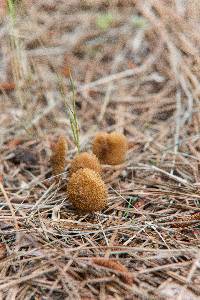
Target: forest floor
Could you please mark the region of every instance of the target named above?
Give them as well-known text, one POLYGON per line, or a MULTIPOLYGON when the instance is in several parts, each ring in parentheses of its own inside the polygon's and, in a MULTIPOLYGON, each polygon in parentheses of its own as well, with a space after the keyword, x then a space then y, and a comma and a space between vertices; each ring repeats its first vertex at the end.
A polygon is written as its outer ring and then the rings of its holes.
POLYGON ((13 2, 8 0, 9 7, 6 11, 1 1, 0 44, 0 238, 0 299, 80 299, 84 300, 141 299, 200 299, 200 77, 200 0, 137 0, 133 1, 123 0, 84 0, 60 1, 46 0, 26 0, 13 2), (76 104, 80 133, 81 150, 91 151, 91 142, 97 131, 121 131, 127 136, 130 146, 125 164, 117 166, 103 166, 103 176, 109 191, 108 207, 100 212, 85 215, 77 213, 68 200, 64 187, 68 179, 70 161, 76 152, 71 130, 67 106, 71 104, 71 92, 69 80, 69 67, 77 90, 76 104), (57 183, 52 177, 50 164, 51 145, 60 135, 65 135, 69 143, 66 171, 57 183))

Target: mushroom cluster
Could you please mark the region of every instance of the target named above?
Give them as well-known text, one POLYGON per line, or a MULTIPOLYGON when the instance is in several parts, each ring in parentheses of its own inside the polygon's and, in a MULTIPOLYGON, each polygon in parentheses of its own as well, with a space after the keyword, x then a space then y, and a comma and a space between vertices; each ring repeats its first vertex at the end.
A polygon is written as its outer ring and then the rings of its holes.
MULTIPOLYGON (((72 159, 69 173, 70 177, 67 186, 67 197, 74 207, 80 212, 89 213, 102 210, 107 206, 108 198, 108 193, 106 185, 101 176, 102 172, 102 168, 101 164, 116 165, 123 163, 125 159, 128 148, 128 143, 127 139, 123 134, 116 132, 109 133, 105 132, 100 132, 96 134, 92 143, 92 149, 93 153, 83 152, 78 154, 72 159)), ((57 142, 52 148, 52 155, 50 160, 52 168, 52 174, 57 175, 64 172, 66 161, 66 156, 68 148, 66 138, 60 137, 57 142)))

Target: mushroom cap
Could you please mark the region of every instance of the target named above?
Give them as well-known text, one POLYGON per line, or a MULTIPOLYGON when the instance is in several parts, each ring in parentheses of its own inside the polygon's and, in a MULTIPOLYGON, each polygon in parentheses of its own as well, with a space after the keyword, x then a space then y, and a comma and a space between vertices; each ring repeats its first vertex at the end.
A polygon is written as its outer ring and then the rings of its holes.
POLYGON ((99 174, 92 170, 87 168, 83 168, 85 169, 80 169, 74 173, 72 175, 69 180, 68 184, 67 193, 69 200, 74 206, 77 210, 84 212, 93 212, 101 210, 106 207, 107 203, 108 194, 106 186, 99 174))
POLYGON ((99 174, 101 174, 101 166, 99 161, 96 155, 85 152, 79 154, 77 154, 71 162, 70 171, 70 175, 71 175, 75 172, 80 169, 87 168, 93 170, 99 174))
POLYGON ((60 136, 57 141, 52 147, 52 154, 50 160, 52 168, 52 173, 53 175, 57 175, 64 172, 66 161, 66 157, 68 149, 68 145, 67 140, 64 136, 60 136))
POLYGON ((113 165, 117 165, 123 163, 125 159, 128 148, 128 143, 127 139, 123 134, 116 132, 108 133, 104 132, 100 132, 98 133, 97 133, 93 141, 93 153, 97 156, 101 163, 113 165))

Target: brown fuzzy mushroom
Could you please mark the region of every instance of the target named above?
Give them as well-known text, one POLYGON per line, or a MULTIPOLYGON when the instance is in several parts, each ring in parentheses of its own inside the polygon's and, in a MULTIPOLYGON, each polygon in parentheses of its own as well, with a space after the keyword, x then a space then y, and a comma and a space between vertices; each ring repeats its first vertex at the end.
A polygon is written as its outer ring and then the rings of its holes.
POLYGON ((66 157, 68 149, 68 146, 67 141, 65 137, 61 136, 58 140, 52 147, 52 154, 50 160, 52 168, 52 173, 53 175, 57 175, 64 172, 65 167, 66 163, 66 157))
POLYGON ((93 153, 97 156, 101 163, 113 165, 117 165, 123 163, 125 159, 128 148, 128 143, 127 139, 123 134, 116 132, 111 133, 109 134, 105 132, 100 132, 96 134, 96 135, 93 142, 93 153))
POLYGON ((86 152, 82 152, 84 153, 77 154, 74 158, 71 163, 70 171, 70 175, 71 175, 78 170, 83 168, 87 168, 93 170, 99 174, 101 174, 101 167, 100 163, 98 159, 94 154, 90 154, 86 152))
POLYGON ((92 170, 87 168, 83 168, 85 169, 80 169, 74 173, 72 175, 69 180, 68 184, 67 193, 69 200, 74 206, 78 210, 84 212, 93 212, 101 210, 106 207, 108 195, 106 186, 105 185, 99 174, 92 170))

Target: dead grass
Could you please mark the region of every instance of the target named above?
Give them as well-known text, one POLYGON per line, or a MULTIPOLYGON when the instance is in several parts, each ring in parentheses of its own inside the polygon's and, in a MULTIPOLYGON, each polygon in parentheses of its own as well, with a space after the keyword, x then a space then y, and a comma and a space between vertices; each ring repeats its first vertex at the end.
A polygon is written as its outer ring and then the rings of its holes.
POLYGON ((0 77, 0 145, 0 230, 1 234, 0 255, 0 298, 5 299, 188 299, 199 299, 200 295, 200 147, 200 58, 200 35, 198 30, 200 21, 200 5, 198 0, 181 1, 177 0, 93 1, 40 1, 23 0, 18 2, 16 11, 15 30, 10 32, 9 19, 4 16, 0 24, 1 56, 0 77), (130 142, 128 158, 123 166, 104 167, 104 177, 109 189, 109 206, 104 211, 89 215, 79 215, 67 200, 64 187, 68 178, 69 164, 59 182, 55 182, 51 176, 50 163, 50 145, 59 135, 66 135, 71 142, 69 146, 69 160, 77 152, 71 132, 65 104, 71 98, 68 74, 70 66, 77 89, 77 114, 80 127, 80 150, 88 150, 92 139, 98 130, 108 131, 117 130, 125 134, 130 142), (124 268, 133 279, 132 284, 128 284, 116 268, 101 267, 93 262, 101 258, 109 259, 124 268), (19 71, 19 82, 13 77, 12 62, 17 56, 22 59, 17 61, 19 71), (10 45, 8 34, 14 34, 20 46, 17 53, 10 45), (57 79, 58 75, 62 77, 66 99, 61 95, 57 79), (109 11, 109 23, 98 26, 107 20, 105 14, 109 11), (22 102, 18 100, 19 91, 23 98, 22 102))

